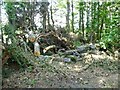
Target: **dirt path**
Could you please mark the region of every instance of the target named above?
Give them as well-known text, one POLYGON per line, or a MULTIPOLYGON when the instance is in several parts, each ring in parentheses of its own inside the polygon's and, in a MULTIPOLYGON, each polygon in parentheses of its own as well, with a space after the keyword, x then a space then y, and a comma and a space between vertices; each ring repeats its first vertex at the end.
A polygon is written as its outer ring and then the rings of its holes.
MULTIPOLYGON (((72 62, 70 63, 60 62, 56 60, 49 64, 43 64, 42 66, 38 67, 37 66, 34 68, 30 67, 24 70, 20 70, 16 71, 16 69, 13 73, 13 70, 9 71, 8 67, 4 67, 4 70, 8 70, 11 74, 6 78, 3 79, 3 88, 28 88, 26 87, 39 88, 60 88, 118 88, 118 71, 117 60, 113 60, 113 58, 106 58, 106 57, 102 59, 99 58, 99 61, 96 59, 94 63, 87 64, 91 60, 89 56, 85 56, 82 61, 72 62)), ((99 57, 98 55, 97 59, 99 57)))

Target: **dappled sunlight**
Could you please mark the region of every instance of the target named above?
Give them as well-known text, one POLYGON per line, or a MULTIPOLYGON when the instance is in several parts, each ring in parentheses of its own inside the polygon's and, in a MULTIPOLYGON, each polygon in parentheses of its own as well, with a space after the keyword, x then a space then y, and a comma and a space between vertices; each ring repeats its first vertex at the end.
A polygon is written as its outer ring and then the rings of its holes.
POLYGON ((63 66, 65 64, 63 62, 59 62, 59 65, 63 66))
POLYGON ((101 60, 106 60, 107 59, 114 62, 114 61, 118 61, 118 57, 116 57, 105 55, 93 55, 95 54, 92 55, 93 59, 100 61, 101 60))
POLYGON ((73 68, 74 67, 68 66, 67 65, 67 69, 72 70, 73 68))
POLYGON ((74 68, 75 71, 80 71, 80 68, 74 68))
POLYGON ((112 2, 92 2, 92 0, 90 4, 87 0, 80 1, 82 0, 35 0, 35 2, 29 0, 29 2, 7 2, 1 3, 1 9, 0 13, 2 13, 0 21, 2 22, 0 25, 1 30, 0 33, 2 45, 0 45, 0 49, 3 49, 3 53, 1 55, 3 68, 2 69, 3 73, 2 74, 2 87, 5 88, 84 88, 99 88, 117 87, 118 81, 118 61, 120 57, 119 40, 118 41, 119 36, 119 32, 118 28, 119 24, 119 19, 116 17, 119 17, 119 3, 115 3, 112 6, 112 2))
POLYGON ((104 59, 105 59, 105 56, 101 55, 92 55, 92 56, 95 60, 104 59))
POLYGON ((83 61, 87 64, 91 64, 89 63, 93 62, 93 60, 91 56, 92 55, 87 55, 84 57, 85 61, 83 61))
POLYGON ((78 37, 78 35, 72 32, 69 33, 71 39, 76 40, 78 37))
POLYGON ((105 81, 104 77, 101 77, 98 81, 99 84, 104 84, 105 82, 105 81))
POLYGON ((107 56, 108 59, 113 60, 115 59, 111 56, 107 56))
POLYGON ((82 66, 78 65, 74 65, 73 70, 74 71, 75 71, 79 72, 83 66, 81 65, 82 66))

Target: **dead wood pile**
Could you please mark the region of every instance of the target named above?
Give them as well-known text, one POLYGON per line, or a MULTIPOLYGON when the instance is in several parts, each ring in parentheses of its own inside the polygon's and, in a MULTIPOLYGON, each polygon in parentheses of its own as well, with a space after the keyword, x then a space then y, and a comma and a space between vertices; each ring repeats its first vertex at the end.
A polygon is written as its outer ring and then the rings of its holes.
MULTIPOLYGON (((59 49, 69 50, 74 48, 72 43, 69 38, 68 39, 66 35, 66 38, 64 33, 64 37, 61 32, 54 31, 50 31, 46 33, 41 33, 37 36, 39 37, 36 37, 36 41, 38 42, 40 46, 40 50, 41 54, 46 54, 46 52, 50 52, 52 54, 57 53, 59 49), (46 50, 44 53, 43 51, 46 49, 46 50)), ((30 50, 27 51, 27 52, 24 50, 22 50, 22 52, 20 50, 23 49, 24 46, 22 46, 22 47, 18 45, 18 46, 14 46, 14 44, 9 53, 8 50, 8 48, 5 48, 2 58, 2 62, 4 65, 5 61, 6 63, 8 59, 12 57, 10 56, 15 56, 15 57, 17 60, 16 56, 20 59, 22 58, 20 57, 27 59, 29 59, 28 57, 30 56, 28 55, 23 54, 26 53, 31 53, 30 50), (13 48, 16 48, 15 51, 12 49, 13 48), (23 56, 23 57, 21 56, 22 54, 23 56), (18 54, 20 54, 21 52, 21 55, 18 54), (19 49, 17 48, 19 47, 19 49)), ((26 46, 27 44, 29 48, 28 49, 30 49, 29 43, 28 45, 26 41, 26 46)), ((32 48, 31 49, 32 51, 32 48)))
POLYGON ((51 31, 47 33, 41 33, 37 38, 38 43, 40 44, 40 48, 43 49, 52 45, 56 45, 55 46, 56 53, 59 49, 64 49, 67 50, 75 48, 73 47, 73 43, 69 40, 70 39, 66 37, 68 36, 64 37, 66 36, 63 37, 62 33, 53 31, 51 31))

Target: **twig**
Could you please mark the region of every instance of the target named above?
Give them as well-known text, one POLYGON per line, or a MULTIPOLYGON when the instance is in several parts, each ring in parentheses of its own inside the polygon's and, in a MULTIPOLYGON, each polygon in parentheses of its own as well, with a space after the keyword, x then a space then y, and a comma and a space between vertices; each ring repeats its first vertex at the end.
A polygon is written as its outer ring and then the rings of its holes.
POLYGON ((39 38, 44 37, 45 37, 51 34, 52 33, 54 33, 52 31, 44 35, 43 34, 39 34, 37 38, 36 37, 36 42, 39 38))

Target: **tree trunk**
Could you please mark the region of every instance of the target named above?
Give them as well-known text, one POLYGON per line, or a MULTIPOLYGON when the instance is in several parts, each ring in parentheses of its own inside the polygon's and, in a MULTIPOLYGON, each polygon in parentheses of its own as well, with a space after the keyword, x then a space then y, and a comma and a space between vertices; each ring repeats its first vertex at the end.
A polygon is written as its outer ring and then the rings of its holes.
MULTIPOLYGON (((82 20, 82 29, 83 39, 84 37, 84 33, 85 35, 84 30, 84 8, 82 8, 82 18, 81 16, 82 20)), ((83 4, 84 6, 84 3, 83 4)))
POLYGON ((81 30, 81 10, 79 10, 79 30, 81 30))
POLYGON ((70 20, 69 16, 70 12, 70 2, 71 1, 67 0, 67 9, 66 22, 66 26, 68 33, 70 30, 70 25, 69 20, 70 20))
POLYGON ((94 3, 91 3, 92 7, 91 5, 91 30, 94 30, 94 3))
MULTIPOLYGON (((1 46, 2 45, 2 36, 2 32, 1 31, 2 31, 0 26, 0 43, 1 46)), ((1 17, 2 19, 1 14, 1 9, 2 1, 0 1, 0 25, 2 22, 1 17)), ((2 57, 2 50, 1 51, 0 49, 0 58, 2 57)), ((3 48, 1 47, 3 46, 0 47, 1 50, 3 48)), ((0 63, 1 65, 1 61, 0 63)))
MULTIPOLYGON (((1 30, 0 30, 0 58, 2 58, 2 33, 1 30)), ((2 60, 0 60, 0 86, 2 86, 2 60)), ((1 19, 2 17, 1 17, 1 6, 2 6, 2 1, 0 1, 0 25, 2 23, 2 20, 1 19)), ((3 89, 0 87, 0 89, 3 89)), ((0 28, 0 29, 2 29, 0 28)))
MULTIPOLYGON (((51 3, 50 10, 51 14, 51 18, 53 26, 54 28, 54 23, 53 14, 52 5, 51 3)), ((51 2, 52 2, 52 1, 51 0, 51 2)))
POLYGON ((100 6, 98 1, 98 5, 97 12, 98 12, 97 17, 97 40, 100 40, 99 35, 99 25, 100 19, 99 21, 100 15, 100 6))
POLYGON ((89 8, 90 3, 87 3, 87 17, 86 28, 89 29, 89 28, 90 19, 89 21, 90 17, 89 19, 90 15, 90 6, 89 8))
POLYGON ((71 4, 72 3, 71 7, 72 9, 72 30, 74 33, 74 14, 73 7, 74 9, 73 4, 73 0, 72 0, 71 4))
POLYGON ((48 10, 47 14, 48 12, 47 16, 48 14, 47 18, 48 16, 48 29, 50 29, 50 15, 48 10))
POLYGON ((99 39, 101 39, 101 35, 103 27, 104 19, 105 18, 102 18, 100 27, 99 34, 99 39))
POLYGON ((45 32, 46 28, 46 11, 43 15, 43 29, 45 32))

